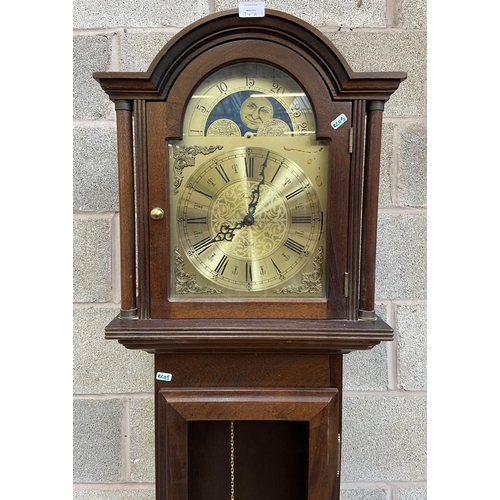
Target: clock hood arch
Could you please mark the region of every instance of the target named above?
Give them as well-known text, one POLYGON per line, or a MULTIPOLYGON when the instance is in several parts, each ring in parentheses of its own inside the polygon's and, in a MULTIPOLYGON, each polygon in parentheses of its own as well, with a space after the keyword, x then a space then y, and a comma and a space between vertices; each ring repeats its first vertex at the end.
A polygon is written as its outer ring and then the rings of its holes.
MULTIPOLYGON (((245 53, 245 60, 274 62, 269 60, 269 53, 277 54, 277 66, 300 77, 301 70, 308 79, 314 77, 322 80, 332 100, 353 100, 357 99, 386 101, 406 77, 406 73, 376 73, 354 72, 337 49, 324 35, 311 25, 289 14, 267 9, 264 18, 240 18, 236 9, 207 16, 178 33, 158 54, 146 72, 122 72, 94 73, 95 77, 112 100, 170 100, 170 92, 187 67, 196 65, 200 78, 206 74, 203 70, 206 64, 213 72, 215 59, 219 67, 240 60, 245 53), (273 51, 268 50, 271 43, 273 51)), ((191 91, 198 82, 191 81, 189 86, 191 91)))

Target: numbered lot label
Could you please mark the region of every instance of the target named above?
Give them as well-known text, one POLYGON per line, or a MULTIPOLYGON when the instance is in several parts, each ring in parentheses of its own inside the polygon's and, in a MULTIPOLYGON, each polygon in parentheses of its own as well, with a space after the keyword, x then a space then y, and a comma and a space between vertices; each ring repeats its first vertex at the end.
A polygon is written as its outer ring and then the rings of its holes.
POLYGON ((347 119, 346 115, 342 113, 330 123, 334 130, 335 129, 339 128, 341 125, 347 121, 347 119))

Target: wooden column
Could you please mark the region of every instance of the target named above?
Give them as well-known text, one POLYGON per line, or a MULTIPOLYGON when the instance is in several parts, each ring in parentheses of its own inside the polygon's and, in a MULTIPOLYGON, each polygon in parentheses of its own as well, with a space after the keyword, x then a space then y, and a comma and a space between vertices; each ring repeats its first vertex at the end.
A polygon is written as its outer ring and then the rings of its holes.
POLYGON ((118 162, 119 184, 120 235, 121 299, 120 318, 137 318, 136 289, 135 237, 134 179, 133 148, 132 102, 123 100, 116 100, 115 104, 117 128, 118 162))
POLYGON ((375 269, 377 236, 378 202, 381 146, 382 124, 382 118, 384 107, 384 101, 370 101, 367 105, 366 153, 365 160, 363 196, 362 231, 360 281, 360 297, 358 314, 360 319, 375 320, 376 316, 374 311, 375 301, 375 269))
POLYGON ((353 102, 352 124, 353 122, 353 145, 351 157, 350 179, 349 208, 350 215, 349 222, 348 244, 350 249, 348 256, 348 287, 349 293, 347 298, 348 304, 348 320, 358 320, 359 298, 360 245, 361 237, 360 231, 362 214, 362 191, 364 160, 365 134, 366 106, 366 100, 357 100, 353 102))

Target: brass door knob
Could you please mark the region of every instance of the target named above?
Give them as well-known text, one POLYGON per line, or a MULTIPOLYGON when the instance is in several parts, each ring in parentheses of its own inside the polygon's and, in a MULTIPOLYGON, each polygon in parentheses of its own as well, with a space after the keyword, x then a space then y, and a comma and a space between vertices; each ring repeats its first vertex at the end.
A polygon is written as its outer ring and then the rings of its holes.
POLYGON ((164 216, 164 210, 158 207, 157 208, 153 208, 150 213, 150 215, 151 219, 155 220, 159 220, 163 218, 164 216))

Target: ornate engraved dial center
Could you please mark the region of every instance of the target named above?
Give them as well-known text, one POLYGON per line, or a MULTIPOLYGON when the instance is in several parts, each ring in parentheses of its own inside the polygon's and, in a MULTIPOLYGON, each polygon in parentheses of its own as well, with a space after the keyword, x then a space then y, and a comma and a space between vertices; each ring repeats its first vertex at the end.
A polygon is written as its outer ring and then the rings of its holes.
POLYGON ((256 187, 258 183, 254 181, 240 180, 232 183, 223 188, 213 200, 209 210, 209 225, 211 234, 216 235, 224 225, 232 226, 242 220, 242 228, 234 232, 234 236, 231 241, 224 240, 217 243, 226 255, 239 259, 259 259, 267 257, 283 244, 286 237, 289 223, 289 218, 284 196, 268 184, 261 185, 261 194, 259 203, 254 214, 248 214, 248 206, 252 199, 251 194, 256 187))

